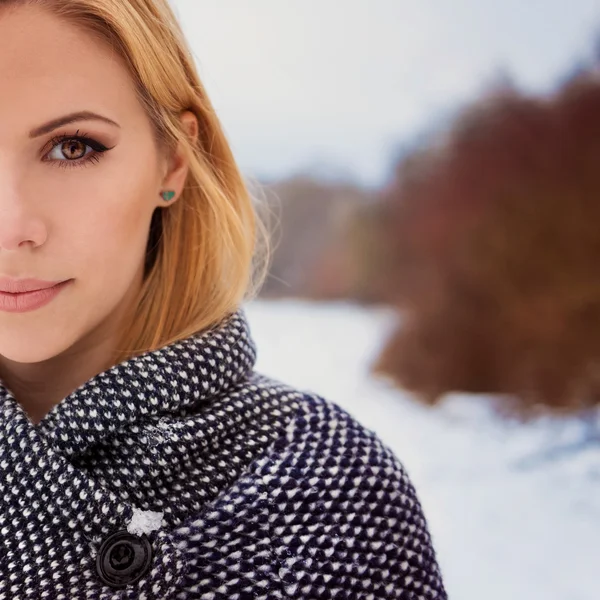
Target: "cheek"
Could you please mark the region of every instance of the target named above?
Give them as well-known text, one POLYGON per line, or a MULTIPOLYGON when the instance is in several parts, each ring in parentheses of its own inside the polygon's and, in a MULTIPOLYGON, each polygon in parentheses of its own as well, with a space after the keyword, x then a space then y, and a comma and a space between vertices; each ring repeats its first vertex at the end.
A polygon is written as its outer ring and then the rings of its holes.
POLYGON ((152 214, 155 208, 150 197, 155 186, 139 177, 131 176, 120 181, 107 177, 91 186, 88 180, 83 186, 84 192, 68 195, 56 205, 52 219, 55 224, 55 230, 48 238, 50 253, 58 259, 57 253, 63 259, 64 271, 61 275, 79 280, 81 290, 93 296, 94 301, 111 298, 122 294, 135 275, 144 259, 149 228, 152 214))
POLYGON ((144 194, 137 190, 137 193, 98 202, 94 208, 81 215, 77 222, 81 224, 76 236, 70 239, 74 250, 79 253, 79 269, 84 269, 81 275, 118 279, 129 278, 145 256, 146 244, 153 208, 144 194))

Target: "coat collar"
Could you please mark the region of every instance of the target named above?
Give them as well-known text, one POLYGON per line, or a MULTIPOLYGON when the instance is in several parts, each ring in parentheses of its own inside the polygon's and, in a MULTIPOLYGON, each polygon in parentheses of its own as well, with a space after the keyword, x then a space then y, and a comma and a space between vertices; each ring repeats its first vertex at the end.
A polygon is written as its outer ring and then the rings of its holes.
MULTIPOLYGON (((9 531, 33 531, 13 545, 17 570, 22 552, 34 553, 36 536, 41 531, 45 543, 56 540, 71 558, 74 552, 80 561, 79 582, 95 597, 94 590, 100 590, 95 564, 102 543, 116 532, 128 531, 151 518, 153 527, 146 532, 154 554, 154 567, 137 586, 118 597, 173 598, 192 560, 184 555, 180 527, 224 487, 240 461, 224 463, 219 436, 232 434, 255 413, 256 386, 250 382, 256 355, 244 313, 240 309, 206 332, 125 361, 89 380, 55 406, 37 426, 33 424, 9 390, 0 383, 0 526, 9 531), (215 472, 213 460, 232 467, 226 472, 215 472), (183 489, 185 480, 192 485, 183 489)), ((72 568, 59 551, 48 560, 55 572, 72 568)), ((268 417, 275 422, 269 436, 279 436, 279 411, 268 417)), ((264 445, 273 439, 263 432, 258 438, 264 445)), ((250 451, 238 445, 240 456, 246 460, 250 451)), ((268 414, 269 403, 256 408, 268 414)), ((108 598, 105 587, 96 597, 108 598)))
POLYGON ((90 447, 108 437, 118 435, 119 431, 145 421, 153 421, 169 415, 181 415, 200 404, 223 394, 245 379, 255 366, 256 352, 244 311, 240 308, 211 329, 181 341, 127 360, 93 377, 56 405, 37 425, 33 425, 10 391, 0 383, 0 430, 16 443, 23 444, 22 430, 28 429, 45 440, 54 450, 69 458, 82 454, 90 447))

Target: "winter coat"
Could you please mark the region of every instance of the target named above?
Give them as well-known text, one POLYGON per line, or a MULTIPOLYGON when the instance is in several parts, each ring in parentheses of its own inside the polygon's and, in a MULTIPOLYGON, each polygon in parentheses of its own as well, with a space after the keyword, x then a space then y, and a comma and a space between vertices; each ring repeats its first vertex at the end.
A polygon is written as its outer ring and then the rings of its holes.
POLYGON ((446 596, 425 519, 411 483, 398 460, 381 441, 338 406, 314 394, 295 389, 255 372, 255 349, 242 308, 209 331, 134 358, 95 376, 59 403, 35 426, 7 388, 0 384, 0 600, 38 599, 279 599, 362 599, 445 600, 446 596))

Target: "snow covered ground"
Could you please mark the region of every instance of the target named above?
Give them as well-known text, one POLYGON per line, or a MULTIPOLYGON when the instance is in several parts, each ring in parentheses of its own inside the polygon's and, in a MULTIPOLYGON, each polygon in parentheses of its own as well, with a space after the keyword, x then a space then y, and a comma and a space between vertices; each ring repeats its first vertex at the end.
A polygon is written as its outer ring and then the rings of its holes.
POLYGON ((600 600, 600 447, 590 448, 571 456, 532 467, 523 467, 522 463, 553 444, 570 442, 580 434, 578 422, 556 423, 547 420, 524 426, 501 421, 491 413, 485 398, 454 395, 434 410, 417 404, 406 394, 368 373, 368 368, 395 322, 390 311, 366 309, 349 304, 318 304, 295 301, 255 301, 245 306, 258 350, 257 370, 303 389, 309 389, 339 404, 383 439, 401 459, 416 486, 429 523, 450 599, 454 600, 600 600))

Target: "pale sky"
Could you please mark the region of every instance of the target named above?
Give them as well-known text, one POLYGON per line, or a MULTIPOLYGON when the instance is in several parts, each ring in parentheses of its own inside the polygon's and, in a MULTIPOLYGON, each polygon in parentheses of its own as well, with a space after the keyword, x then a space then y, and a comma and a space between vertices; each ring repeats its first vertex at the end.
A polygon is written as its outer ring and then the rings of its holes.
POLYGON ((508 70, 522 87, 543 93, 580 58, 589 57, 594 35, 600 36, 600 0, 171 0, 192 48, 202 78, 219 115, 243 171, 251 176, 278 177, 309 168, 346 173, 365 183, 373 184, 385 180, 393 150, 402 140, 423 129, 441 112, 472 98, 499 69, 508 70))

